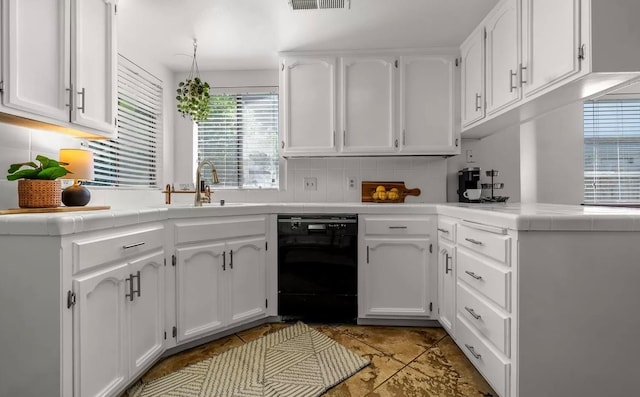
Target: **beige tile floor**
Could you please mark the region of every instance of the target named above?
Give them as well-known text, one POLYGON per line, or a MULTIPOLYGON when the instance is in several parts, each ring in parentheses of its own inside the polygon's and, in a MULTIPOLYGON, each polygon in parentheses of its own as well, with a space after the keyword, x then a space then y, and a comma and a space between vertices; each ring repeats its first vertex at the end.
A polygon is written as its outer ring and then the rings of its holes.
MULTIPOLYGON (((497 396, 443 329, 439 328, 397 327, 308 324, 354 352, 368 359, 371 364, 325 393, 325 397, 423 397, 482 397, 497 396)), ((288 326, 290 324, 274 323, 260 326, 240 332, 180 353, 162 360, 153 367, 142 377, 142 381, 147 382, 199 361, 288 326)))

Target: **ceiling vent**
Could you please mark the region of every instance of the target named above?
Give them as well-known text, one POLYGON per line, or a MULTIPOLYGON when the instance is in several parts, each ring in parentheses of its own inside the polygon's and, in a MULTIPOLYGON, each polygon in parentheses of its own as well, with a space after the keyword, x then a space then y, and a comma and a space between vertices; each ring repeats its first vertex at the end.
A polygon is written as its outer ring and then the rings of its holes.
POLYGON ((304 10, 327 9, 350 9, 350 0, 289 0, 289 3, 293 11, 294 10, 304 10))

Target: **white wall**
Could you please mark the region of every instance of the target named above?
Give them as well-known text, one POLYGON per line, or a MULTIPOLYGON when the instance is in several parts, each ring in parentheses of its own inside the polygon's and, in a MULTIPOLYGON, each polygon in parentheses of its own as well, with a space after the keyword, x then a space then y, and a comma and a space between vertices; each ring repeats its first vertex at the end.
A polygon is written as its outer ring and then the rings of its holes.
MULTIPOLYGON (((461 154, 447 160, 447 202, 458 202, 458 180, 457 172, 466 167, 479 167, 481 171, 480 183, 490 183, 491 179, 485 175, 485 171, 493 169, 498 170, 500 174, 493 181, 504 183, 504 189, 494 191, 494 196, 509 196, 508 203, 520 202, 520 139, 518 126, 514 126, 482 139, 462 139, 461 154), (470 163, 466 161, 466 150, 472 150, 474 162, 470 163)), ((482 197, 490 197, 491 190, 483 190, 482 197)))
POLYGON ((583 120, 583 105, 581 101, 558 109, 550 113, 521 125, 520 132, 520 146, 521 160, 522 202, 528 203, 582 204, 584 195, 584 186, 583 147, 584 143, 583 120))

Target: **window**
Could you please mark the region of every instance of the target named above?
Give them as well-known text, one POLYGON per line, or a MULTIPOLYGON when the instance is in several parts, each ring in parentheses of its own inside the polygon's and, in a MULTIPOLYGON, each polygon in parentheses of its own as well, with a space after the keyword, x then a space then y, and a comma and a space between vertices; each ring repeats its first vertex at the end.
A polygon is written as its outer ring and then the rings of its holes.
POLYGON ((119 54, 118 63, 118 139, 102 141, 90 141, 89 147, 94 153, 95 179, 89 184, 101 186, 136 187, 146 187, 153 188, 158 186, 157 166, 160 161, 159 157, 160 149, 159 144, 162 131, 162 82, 158 79, 123 56, 119 54))
POLYGON ((640 99, 619 99, 617 100, 601 100, 585 102, 584 107, 584 188, 585 203, 640 203, 640 99))
MULTIPOLYGON (((278 93, 243 93, 241 94, 230 94, 212 95, 209 119, 197 124, 197 161, 211 160, 216 167, 220 183, 216 187, 238 189, 279 188, 279 166, 277 145, 278 133, 278 93)), ((212 184, 211 175, 208 171, 204 175, 207 184, 212 184)))

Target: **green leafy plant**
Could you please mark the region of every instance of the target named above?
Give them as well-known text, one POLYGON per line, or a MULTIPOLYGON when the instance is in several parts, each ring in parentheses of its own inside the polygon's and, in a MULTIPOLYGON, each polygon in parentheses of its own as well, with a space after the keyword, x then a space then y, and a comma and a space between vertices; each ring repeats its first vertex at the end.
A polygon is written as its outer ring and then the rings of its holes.
POLYGON ((31 162, 11 164, 8 170, 9 175, 6 178, 11 181, 19 179, 54 180, 63 176, 71 172, 62 166, 68 165, 68 163, 60 162, 46 157, 42 155, 36 155, 36 161, 40 163, 31 162))
POLYGON ((199 76, 199 70, 197 62, 197 40, 194 39, 194 49, 192 63, 190 72, 186 80, 178 84, 176 100, 177 100, 177 108, 183 117, 189 116, 196 123, 206 120, 209 114, 210 91, 210 87, 208 83, 201 80, 199 76))
POLYGON ((209 114, 210 91, 210 87, 208 83, 203 81, 198 77, 192 77, 178 84, 177 94, 176 98, 177 102, 177 108, 183 117, 189 116, 194 122, 198 122, 206 120, 209 114))

